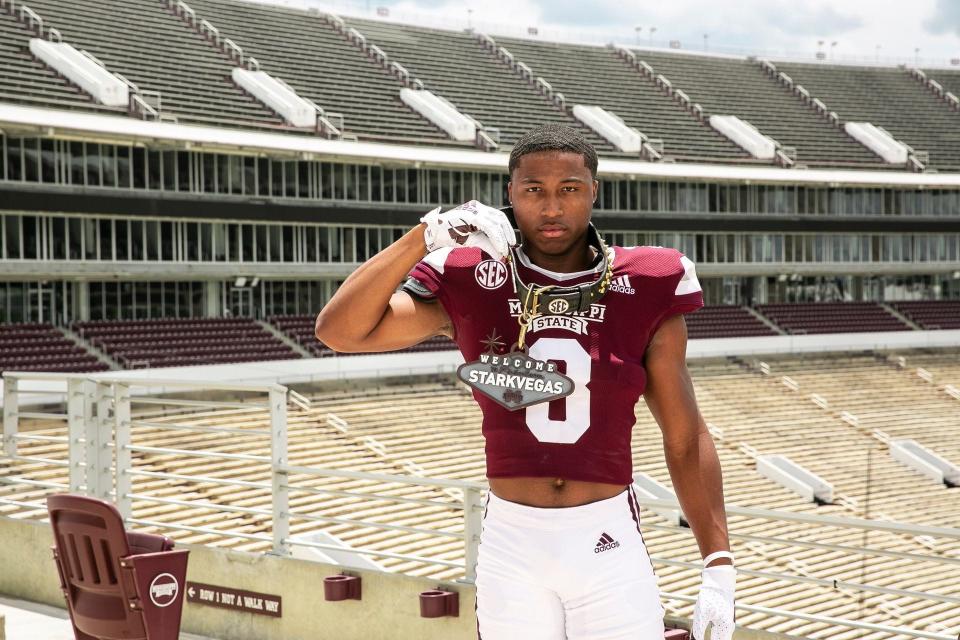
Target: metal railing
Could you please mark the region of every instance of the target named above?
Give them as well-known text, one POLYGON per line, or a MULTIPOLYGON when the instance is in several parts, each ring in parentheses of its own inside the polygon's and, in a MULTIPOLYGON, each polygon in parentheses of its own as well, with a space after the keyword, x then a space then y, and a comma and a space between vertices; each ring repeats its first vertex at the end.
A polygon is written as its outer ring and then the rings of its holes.
MULTIPOLYGON (((3 436, 0 463, 13 471, 0 474, 0 486, 21 486, 21 493, 0 495, 0 505, 45 512, 43 503, 20 498, 22 493, 78 492, 114 502, 129 524, 192 535, 239 540, 287 557, 298 547, 383 559, 398 565, 430 566, 466 582, 474 581, 486 484, 456 480, 322 467, 291 462, 289 418, 325 423, 332 438, 361 445, 344 419, 321 410, 311 411, 310 401, 280 385, 222 385, 83 374, 6 373, 4 377, 3 436), (462 551, 422 555, 399 551, 396 544, 339 544, 303 539, 302 532, 336 527, 362 538, 366 530, 394 536, 430 536, 440 545, 452 542, 462 551), (323 509, 326 504, 344 500, 394 505, 400 515, 357 516, 323 509), (402 522, 402 508, 428 512, 433 526, 402 522), (60 480, 40 479, 15 469, 28 464, 58 473, 60 480), (207 392, 241 395, 226 400, 184 397, 184 392, 207 392), (196 411, 229 418, 232 424, 198 423, 196 411), (47 406, 32 408, 21 400, 36 392, 47 396, 47 406), (56 435, 27 430, 31 421, 53 426, 56 435), (217 498, 219 488, 244 492, 239 500, 217 498), (30 389, 30 383, 63 383, 58 391, 30 389), (197 464, 221 462, 222 469, 193 470, 184 461, 197 464), (173 508, 172 516, 149 515, 162 507, 173 508), (156 440, 181 435, 172 447, 156 440), (167 459, 180 460, 180 469, 166 466, 167 459), (54 453, 30 453, 36 447, 50 448, 54 453)), ((732 542, 752 550, 794 548, 794 556, 809 550, 847 555, 855 561, 878 560, 902 561, 929 571, 957 572, 960 562, 955 552, 960 529, 741 507, 727 504, 732 542), (800 535, 758 533, 742 530, 760 521, 805 527, 800 535), (876 548, 831 539, 848 532, 871 533, 884 544, 876 548), (932 550, 935 539, 951 546, 953 555, 916 552, 917 545, 932 550), (901 542, 917 542, 905 549, 901 542)), ((743 575, 781 585, 802 585, 834 591, 841 597, 906 599, 960 606, 960 593, 938 593, 841 577, 842 567, 833 576, 804 571, 801 560, 785 563, 791 572, 768 566, 752 567, 750 553, 743 555, 737 570, 743 575)), ((743 611, 822 624, 934 640, 954 640, 956 634, 940 627, 920 629, 763 606, 738 602, 743 611)), ((698 572, 700 563, 658 553, 654 543, 650 552, 654 565, 698 572)), ((653 511, 680 510, 677 500, 638 497, 639 504, 653 511)), ((670 524, 643 522, 644 530, 690 535, 689 530, 670 524)), ((670 602, 690 603, 695 597, 665 589, 661 595, 670 602)), ((906 621, 894 601, 876 606, 895 620, 906 621)), ((413 463, 398 465, 417 473, 413 463)))

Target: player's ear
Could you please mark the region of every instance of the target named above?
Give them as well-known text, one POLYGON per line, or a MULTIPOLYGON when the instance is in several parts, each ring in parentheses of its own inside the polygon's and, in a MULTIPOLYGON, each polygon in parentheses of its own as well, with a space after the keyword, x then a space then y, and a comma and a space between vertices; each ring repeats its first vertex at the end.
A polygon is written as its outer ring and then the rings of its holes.
POLYGON ((595 177, 592 183, 592 202, 596 202, 598 194, 599 181, 595 177))
POLYGON ((512 205, 513 196, 512 191, 512 181, 508 181, 507 185, 507 189, 508 203, 512 205))

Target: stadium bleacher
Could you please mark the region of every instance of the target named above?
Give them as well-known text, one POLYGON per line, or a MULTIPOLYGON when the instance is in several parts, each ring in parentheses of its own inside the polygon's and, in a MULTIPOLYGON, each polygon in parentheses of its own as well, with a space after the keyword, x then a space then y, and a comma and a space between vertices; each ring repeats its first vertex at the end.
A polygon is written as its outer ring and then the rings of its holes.
POLYGON ((42 16, 48 26, 59 30, 65 42, 91 53, 111 71, 118 72, 141 89, 161 91, 162 114, 175 116, 180 122, 275 129, 285 127, 283 119, 230 81, 232 63, 198 34, 185 27, 159 2, 142 2, 135 0, 99 0, 88 2, 49 0, 31 0, 30 6, 42 16))
POLYGON ((750 161, 749 155, 730 141, 688 114, 654 85, 618 58, 610 48, 595 46, 539 42, 514 38, 496 37, 496 41, 530 65, 535 73, 543 75, 555 88, 564 94, 569 104, 597 105, 613 112, 628 124, 651 138, 664 140, 664 156, 680 160, 696 158, 714 160, 750 161))
POLYGON ((685 315, 689 339, 777 335, 777 332, 744 307, 729 305, 707 305, 693 313, 685 315))
POLYGON ((902 69, 854 66, 807 64, 784 62, 778 62, 777 67, 810 92, 812 96, 823 101, 829 109, 838 113, 842 122, 868 122, 885 128, 898 140, 911 146, 916 151, 929 152, 931 164, 945 170, 960 170, 960 114, 948 107, 902 69))
POLYGON ((189 4, 201 18, 209 20, 243 49, 246 54, 255 57, 266 71, 285 81, 301 95, 310 99, 325 110, 343 114, 345 130, 363 139, 458 144, 448 140, 444 133, 403 105, 398 96, 402 84, 334 30, 316 13, 269 5, 229 0, 195 0, 189 4))
POLYGON ((784 303, 755 305, 758 311, 789 333, 795 334, 834 333, 880 331, 906 331, 912 328, 876 303, 868 302, 822 302, 820 303, 784 303))
MULTIPOLYGON (((944 384, 957 381, 953 374, 958 368, 960 354, 953 349, 940 354, 946 366, 941 373, 942 380, 927 381, 916 374, 915 365, 925 362, 923 354, 906 356, 907 367, 900 369, 871 355, 853 355, 840 359, 821 356, 767 360, 773 374, 788 375, 800 385, 802 392, 816 393, 826 400, 831 413, 846 411, 855 416, 859 427, 867 434, 890 438, 912 438, 956 463, 960 463, 960 432, 957 428, 960 411, 960 401, 944 392, 944 384)), ((943 508, 911 504, 911 500, 904 500, 888 509, 911 514, 906 520, 931 523, 948 520, 939 518, 943 508)), ((958 526, 957 521, 948 526, 958 526)))
MULTIPOLYGON (((502 143, 509 146, 521 132, 540 122, 562 122, 581 128, 602 155, 622 156, 610 143, 577 122, 568 111, 575 104, 602 105, 651 138, 664 140, 664 157, 680 161, 757 163, 742 149, 695 118, 606 47, 494 36, 494 40, 566 96, 566 110, 561 109, 482 46, 475 33, 421 27, 364 18, 345 18, 346 28, 352 27, 433 90, 488 127, 499 129, 502 143)), ((88 51, 141 88, 161 91, 163 113, 184 122, 290 130, 281 117, 236 86, 228 76, 236 63, 161 2, 33 0, 30 5, 71 44, 88 51)), ((400 80, 334 29, 321 12, 236 0, 196 0, 190 4, 198 20, 207 20, 271 73, 326 110, 344 115, 345 132, 362 139, 467 146, 472 143, 451 141, 441 130, 408 108, 399 100, 400 80)), ((799 164, 822 167, 882 168, 881 159, 823 118, 764 73, 755 61, 731 56, 684 54, 638 49, 634 52, 711 114, 737 115, 786 146, 797 149, 799 164)), ((902 69, 844 65, 777 62, 778 67, 847 121, 867 121, 883 127, 918 151, 928 151, 931 166, 945 171, 960 168, 958 113, 902 69)), ((25 44, 32 33, 11 15, 0 12, 0 25, 11 63, 0 74, 0 95, 13 102, 111 112, 59 78, 31 56, 25 44)), ((945 70, 927 70, 947 91, 960 92, 960 73, 945 70)))
POLYGON ((0 325, 0 372, 9 370, 26 371, 89 372, 108 370, 109 366, 66 337, 63 333, 49 323, 21 323, 0 325))
POLYGON ((889 303, 892 307, 924 329, 930 330, 941 329, 960 329, 960 301, 924 301, 913 301, 895 302, 889 303))
POLYGON ((74 323, 75 332, 127 368, 183 366, 199 364, 232 363, 266 360, 296 359, 302 357, 250 318, 197 319, 171 319, 131 321, 89 321, 74 323))
POLYGON ((797 162, 813 166, 864 166, 876 168, 884 164, 881 159, 800 101, 789 91, 772 80, 756 62, 731 57, 669 54, 659 52, 639 51, 638 55, 669 78, 676 88, 682 89, 692 100, 701 104, 708 114, 735 115, 747 121, 784 146, 793 147, 797 150, 797 162))
POLYGON ((18 102, 39 106, 61 108, 80 108, 105 113, 121 114, 126 112, 121 108, 110 107, 98 104, 90 95, 70 84, 43 63, 36 59, 29 50, 29 39, 37 34, 28 30, 13 16, 0 10, 0 49, 4 62, 0 67, 0 100, 18 102))
MULTIPOLYGON (((250 318, 182 318, 176 319, 95 321, 76 322, 73 327, 95 352, 101 352, 125 368, 229 363, 302 357, 250 318)), ((689 339, 765 336, 774 336, 780 333, 800 334, 914 330, 878 303, 797 303, 765 304, 748 307, 732 305, 708 305, 693 313, 685 315, 689 339)), ((5 369, 64 371, 93 371, 110 367, 71 342, 51 325, 0 325, 0 332, 7 331, 10 339, 0 336, 11 349, 5 369)), ((890 306, 924 330, 960 328, 960 301, 890 302, 890 306)), ((270 315, 266 324, 317 358, 352 354, 338 354, 318 341, 314 335, 315 315, 270 315)), ((446 337, 437 336, 403 351, 420 352, 456 349, 456 345, 446 337)))
POLYGON ((498 129, 502 143, 510 145, 531 127, 548 122, 557 122, 580 129, 598 151, 607 155, 619 155, 617 151, 605 140, 580 124, 570 115, 559 109, 538 93, 530 84, 513 73, 508 67, 482 48, 473 34, 353 18, 348 18, 346 22, 357 29, 424 83, 426 88, 446 98, 461 111, 480 121, 484 126, 498 129))
MULTIPOLYGON (((308 315, 288 315, 286 316, 273 316, 268 319, 270 323, 289 338, 309 351, 316 357, 324 357, 333 356, 337 353, 316 339, 315 332, 316 317, 308 315)), ((407 352, 419 352, 455 349, 456 345, 446 337, 436 336, 402 351, 407 352)))
MULTIPOLYGON (((893 461, 874 433, 878 427, 893 436, 898 428, 912 432, 907 436, 934 440, 939 451, 955 457, 960 441, 945 428, 956 421, 955 400, 877 357, 819 355, 811 358, 781 357, 769 360, 770 375, 731 360, 702 361, 690 366, 699 404, 717 445, 728 504, 809 514, 882 518, 957 527, 960 521, 952 491, 893 461), (812 504, 755 472, 757 454, 782 453, 834 483, 837 498, 830 504, 812 504), (885 417, 897 407, 920 407, 927 422, 919 434, 903 419, 899 428, 885 417), (869 404, 892 389, 897 390, 885 403, 886 412, 871 412, 869 404), (849 408, 857 413, 859 425, 841 419, 839 411, 849 408), (809 401, 809 393, 822 393, 830 402, 825 408, 809 401), (787 373, 799 383, 798 391, 787 387, 779 379, 787 373)), ((480 413, 467 392, 450 384, 424 383, 355 385, 311 393, 312 408, 289 413, 291 463, 346 470, 477 480, 484 476, 480 413), (432 409, 427 415, 421 409, 427 401, 432 409)), ((956 594, 956 584, 940 565, 919 562, 908 554, 954 555, 960 544, 927 541, 917 537, 871 530, 870 547, 891 555, 852 556, 848 551, 863 544, 864 532, 848 529, 814 529, 804 523, 776 522, 732 516, 733 545, 739 565, 752 571, 792 573, 810 578, 856 582, 867 572, 885 585, 917 593, 956 594), (821 549, 802 546, 814 539, 821 549)), ((261 482, 269 478, 269 468, 240 460, 215 460, 163 453, 167 449, 265 456, 270 442, 258 435, 270 421, 265 409, 203 410, 167 416, 150 413, 150 421, 235 429, 232 436, 137 427, 136 443, 159 450, 136 453, 136 468, 198 477, 188 484, 140 477, 134 479, 135 494, 269 510, 269 489, 226 486, 208 480, 217 478, 261 482)), ((356 496, 357 492, 407 499, 453 499, 437 489, 408 487, 342 478, 322 478, 310 487, 355 493, 337 498, 291 489, 291 508, 297 513, 341 519, 327 524, 294 520, 291 536, 323 529, 352 547, 455 561, 462 559, 463 544, 452 538, 350 524, 347 519, 460 533, 463 522, 448 510, 414 504, 393 504, 356 496)), ((898 595, 898 607, 891 610, 883 593, 832 589, 826 585, 779 582, 767 576, 747 573, 738 580, 738 598, 743 603, 839 617, 857 611, 875 623, 899 625, 957 624, 956 607, 909 594, 898 595)), ((258 535, 269 531, 269 522, 257 515, 135 500, 134 517, 179 526, 209 527, 213 521, 225 534, 164 529, 180 543, 213 545, 257 552, 269 551, 269 544, 229 534, 258 535)), ((633 440, 634 466, 670 488, 670 478, 663 463, 659 428, 640 403, 633 440)), ((700 557, 688 531, 658 527, 663 521, 655 514, 644 511, 644 539, 656 559, 689 561, 700 557)), ((790 619, 745 610, 737 622, 745 627, 815 638, 837 637, 837 629, 822 621, 790 619)), ((459 570, 388 557, 377 560, 390 572, 455 580, 459 570)), ((661 591, 695 596, 698 580, 680 567, 657 563, 661 591)), ((22 444, 22 454, 56 459, 66 446, 62 443, 39 441, 22 444)), ((41 473, 49 482, 65 474, 14 461, 10 468, 30 478, 41 473)), ((1 487, 0 495, 26 501, 42 495, 42 489, 1 487)), ((665 597, 668 613, 689 615, 689 604, 665 597)), ((4 514, 27 513, 5 504, 0 509, 4 514)), ((48 428, 37 435, 56 435, 48 428)))

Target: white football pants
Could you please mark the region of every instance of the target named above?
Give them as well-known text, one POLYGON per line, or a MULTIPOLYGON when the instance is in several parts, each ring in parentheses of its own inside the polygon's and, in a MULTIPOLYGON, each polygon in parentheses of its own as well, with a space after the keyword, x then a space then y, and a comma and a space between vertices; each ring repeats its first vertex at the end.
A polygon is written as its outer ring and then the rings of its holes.
POLYGON ((566 508, 537 508, 506 501, 489 492, 480 543, 476 578, 478 631, 481 640, 662 640, 664 635, 663 614, 656 577, 639 528, 639 509, 631 487, 614 497, 585 505, 566 508))

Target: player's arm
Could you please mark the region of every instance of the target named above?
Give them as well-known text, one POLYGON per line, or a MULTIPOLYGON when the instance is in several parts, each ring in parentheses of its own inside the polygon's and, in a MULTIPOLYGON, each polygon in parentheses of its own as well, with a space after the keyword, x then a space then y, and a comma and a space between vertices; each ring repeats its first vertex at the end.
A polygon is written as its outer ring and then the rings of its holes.
POLYGON ((417 300, 405 292, 396 292, 397 287, 426 253, 424 238, 425 225, 421 223, 395 242, 364 263, 346 279, 318 315, 315 326, 315 336, 330 348, 340 352, 364 352, 396 350, 411 346, 435 335, 446 335, 452 338, 452 325, 442 304, 417 300))
MULTIPOLYGON (((698 409, 691 379, 686 366, 687 329, 683 316, 678 314, 665 319, 648 346, 645 358, 648 381, 644 395, 646 402, 662 431, 666 462, 683 512, 695 535, 702 557, 715 551, 730 550, 723 494, 721 469, 712 438, 698 409)), ((711 562, 711 566, 732 563, 728 558, 719 558, 711 562)))

